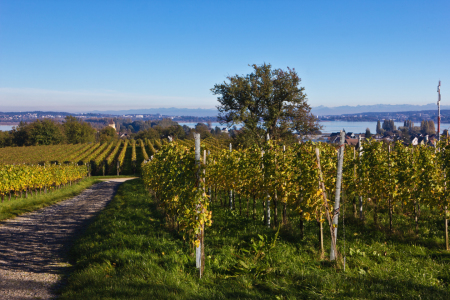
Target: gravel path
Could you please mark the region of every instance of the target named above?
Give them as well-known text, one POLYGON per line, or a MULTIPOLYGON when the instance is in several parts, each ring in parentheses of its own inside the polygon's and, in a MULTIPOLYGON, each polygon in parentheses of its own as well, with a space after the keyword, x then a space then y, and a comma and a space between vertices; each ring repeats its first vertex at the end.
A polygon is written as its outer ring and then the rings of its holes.
POLYGON ((37 299, 51 299, 55 297, 54 291, 62 284, 61 277, 70 267, 67 260, 67 253, 76 236, 89 222, 94 215, 105 207, 115 194, 117 188, 125 179, 118 181, 108 181, 96 184, 87 189, 77 196, 37 211, 0 223, 0 300, 37 299))

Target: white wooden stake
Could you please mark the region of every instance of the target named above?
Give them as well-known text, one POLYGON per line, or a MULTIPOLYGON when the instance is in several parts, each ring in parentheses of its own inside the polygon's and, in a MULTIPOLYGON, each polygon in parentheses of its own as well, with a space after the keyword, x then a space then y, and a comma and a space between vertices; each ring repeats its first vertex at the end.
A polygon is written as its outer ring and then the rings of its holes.
MULTIPOLYGON (((338 152, 337 176, 336 180, 335 199, 334 209, 333 213, 332 228, 334 236, 334 241, 335 245, 331 245, 330 256, 330 260, 336 260, 336 254, 334 250, 336 246, 337 241, 337 237, 338 223, 340 211, 340 196, 342 179, 343 157, 344 159, 345 132, 341 130, 340 135, 340 146, 338 152)), ((332 242, 333 244, 333 239, 332 242)))
MULTIPOLYGON (((359 204, 360 218, 361 222, 363 219, 363 200, 361 194, 359 197, 359 204)), ((359 157, 361 160, 362 152, 362 143, 360 134, 358 138, 359 140, 359 157)))
MULTIPOLYGON (((267 194, 266 199, 266 213, 267 211, 266 223, 267 227, 270 227, 271 220, 269 219, 271 218, 270 213, 270 205, 271 203, 270 198, 271 198, 269 193, 266 189, 267 194)), ((269 133, 267 133, 266 137, 266 141, 269 141, 270 139, 269 133)))
MULTIPOLYGON (((200 233, 197 237, 200 241, 200 243, 198 247, 196 247, 196 266, 199 270, 200 279, 202 275, 201 260, 201 245, 203 241, 201 240, 202 232, 200 232, 200 233)), ((200 151, 200 134, 196 133, 194 133, 195 149, 195 162, 197 166, 200 165, 200 156, 201 158, 200 151)), ((197 174, 198 178, 197 177, 198 181, 200 178, 200 174, 197 174)), ((198 213, 200 208, 201 209, 198 204, 197 209, 198 209, 198 213)))
MULTIPOLYGON (((229 205, 231 211, 233 208, 233 191, 231 188, 229 191, 229 205)), ((229 146, 230 154, 232 151, 232 145, 230 142, 229 146)))

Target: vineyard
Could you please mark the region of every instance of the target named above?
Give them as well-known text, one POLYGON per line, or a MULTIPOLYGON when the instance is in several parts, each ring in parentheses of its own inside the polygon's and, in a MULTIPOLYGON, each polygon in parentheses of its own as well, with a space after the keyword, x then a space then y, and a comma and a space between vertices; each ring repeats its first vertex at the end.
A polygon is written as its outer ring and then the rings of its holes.
MULTIPOLYGON (((385 233, 387 239, 395 233, 412 231, 417 237, 423 216, 442 220, 441 236, 446 241, 440 247, 448 250, 447 222, 449 201, 446 190, 450 169, 450 148, 447 141, 441 142, 436 148, 427 146, 408 147, 399 142, 391 144, 369 140, 364 141, 359 149, 322 143, 302 143, 287 147, 275 141, 269 141, 262 147, 234 151, 224 145, 205 140, 201 146, 201 155, 195 155, 195 148, 191 142, 180 141, 164 145, 143 168, 143 179, 147 188, 153 193, 171 226, 179 231, 199 249, 202 239, 204 226, 210 226, 215 217, 213 209, 228 210, 247 219, 260 220, 262 225, 276 229, 288 225, 291 216, 300 221, 296 225, 303 236, 306 221, 318 224, 320 250, 324 255, 324 223, 330 228, 331 239, 338 234, 338 218, 342 220, 341 210, 352 211, 353 219, 365 223, 370 214, 374 226, 385 233), (343 152, 342 180, 340 196, 333 198, 337 188, 337 157, 339 151, 343 152), (405 224, 404 217, 411 220, 405 224), (336 199, 342 203, 335 203, 336 199)), ((349 250, 336 241, 338 252, 345 256, 349 250)))
POLYGON ((140 165, 144 159, 149 159, 147 152, 153 154, 157 153, 153 145, 159 149, 163 146, 159 141, 140 140, 136 141, 120 140, 108 143, 67 144, 44 146, 16 147, 0 148, 0 194, 3 199, 6 195, 10 200, 12 196, 28 196, 28 192, 38 191, 40 192, 71 183, 89 175, 135 175, 140 169, 140 165), (126 161, 127 155, 131 157, 126 161))
POLYGON ((126 182, 119 189, 114 199, 74 248, 77 272, 63 293, 62 299, 95 298, 95 294, 115 298, 118 294, 139 299, 190 299, 196 297, 211 299, 241 298, 246 299, 311 299, 330 298, 385 299, 397 298, 448 299, 450 291, 447 244, 447 182, 450 160, 450 148, 444 140, 435 147, 421 146, 411 147, 398 143, 389 144, 366 140, 356 147, 311 142, 285 145, 280 141, 269 140, 260 147, 234 150, 228 141, 210 138, 200 141, 198 135, 195 140, 124 140, 108 143, 0 149, 2 155, 0 195, 6 200, 58 189, 89 175, 141 175, 142 179, 126 182), (335 261, 330 257, 335 244, 335 261), (342 156, 341 173, 338 162, 342 156))

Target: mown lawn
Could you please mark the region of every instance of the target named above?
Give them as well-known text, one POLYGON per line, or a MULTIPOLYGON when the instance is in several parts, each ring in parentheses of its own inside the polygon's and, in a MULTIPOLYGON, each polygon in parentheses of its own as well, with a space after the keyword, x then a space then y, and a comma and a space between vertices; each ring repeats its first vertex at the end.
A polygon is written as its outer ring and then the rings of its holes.
MULTIPOLYGON (((170 228, 150 196, 145 190, 139 178, 122 184, 115 198, 90 226, 71 251, 72 263, 75 269, 68 279, 68 284, 61 292, 61 299, 450 299, 450 254, 443 250, 443 222, 428 211, 423 211, 419 237, 410 231, 410 218, 397 214, 393 222, 398 230, 389 238, 384 227, 387 221, 384 214, 380 216, 381 226, 375 227, 371 222, 369 213, 365 224, 354 218, 348 208, 345 221, 345 239, 346 269, 344 273, 342 262, 332 264, 327 260, 329 247, 329 231, 324 230, 326 252, 323 258, 318 247, 318 226, 316 222, 305 222, 305 234, 302 239, 296 214, 290 211, 289 225, 281 229, 276 240, 277 228, 269 229, 262 225, 261 211, 257 219, 240 216, 238 209, 232 212, 217 205, 213 206, 214 225, 206 230, 206 262, 204 278, 199 279, 192 250, 179 234, 170 228)), ((343 252, 343 225, 339 232, 339 249, 343 252)))

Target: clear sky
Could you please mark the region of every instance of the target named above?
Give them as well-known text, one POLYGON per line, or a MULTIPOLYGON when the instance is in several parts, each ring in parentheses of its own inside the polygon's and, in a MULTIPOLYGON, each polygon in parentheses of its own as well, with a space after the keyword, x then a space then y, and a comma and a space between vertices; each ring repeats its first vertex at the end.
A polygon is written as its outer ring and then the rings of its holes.
POLYGON ((166 107, 213 108, 217 101, 210 91, 214 84, 224 81, 228 75, 250 73, 249 64, 271 63, 274 68, 295 68, 301 78, 311 106, 328 106, 378 104, 424 104, 437 102, 437 81, 442 79, 442 100, 445 105, 450 104, 450 1, 397 1, 393 0, 321 1, 232 1, 170 1, 20 0, 0 0, 0 111, 34 110, 77 111, 166 107))

